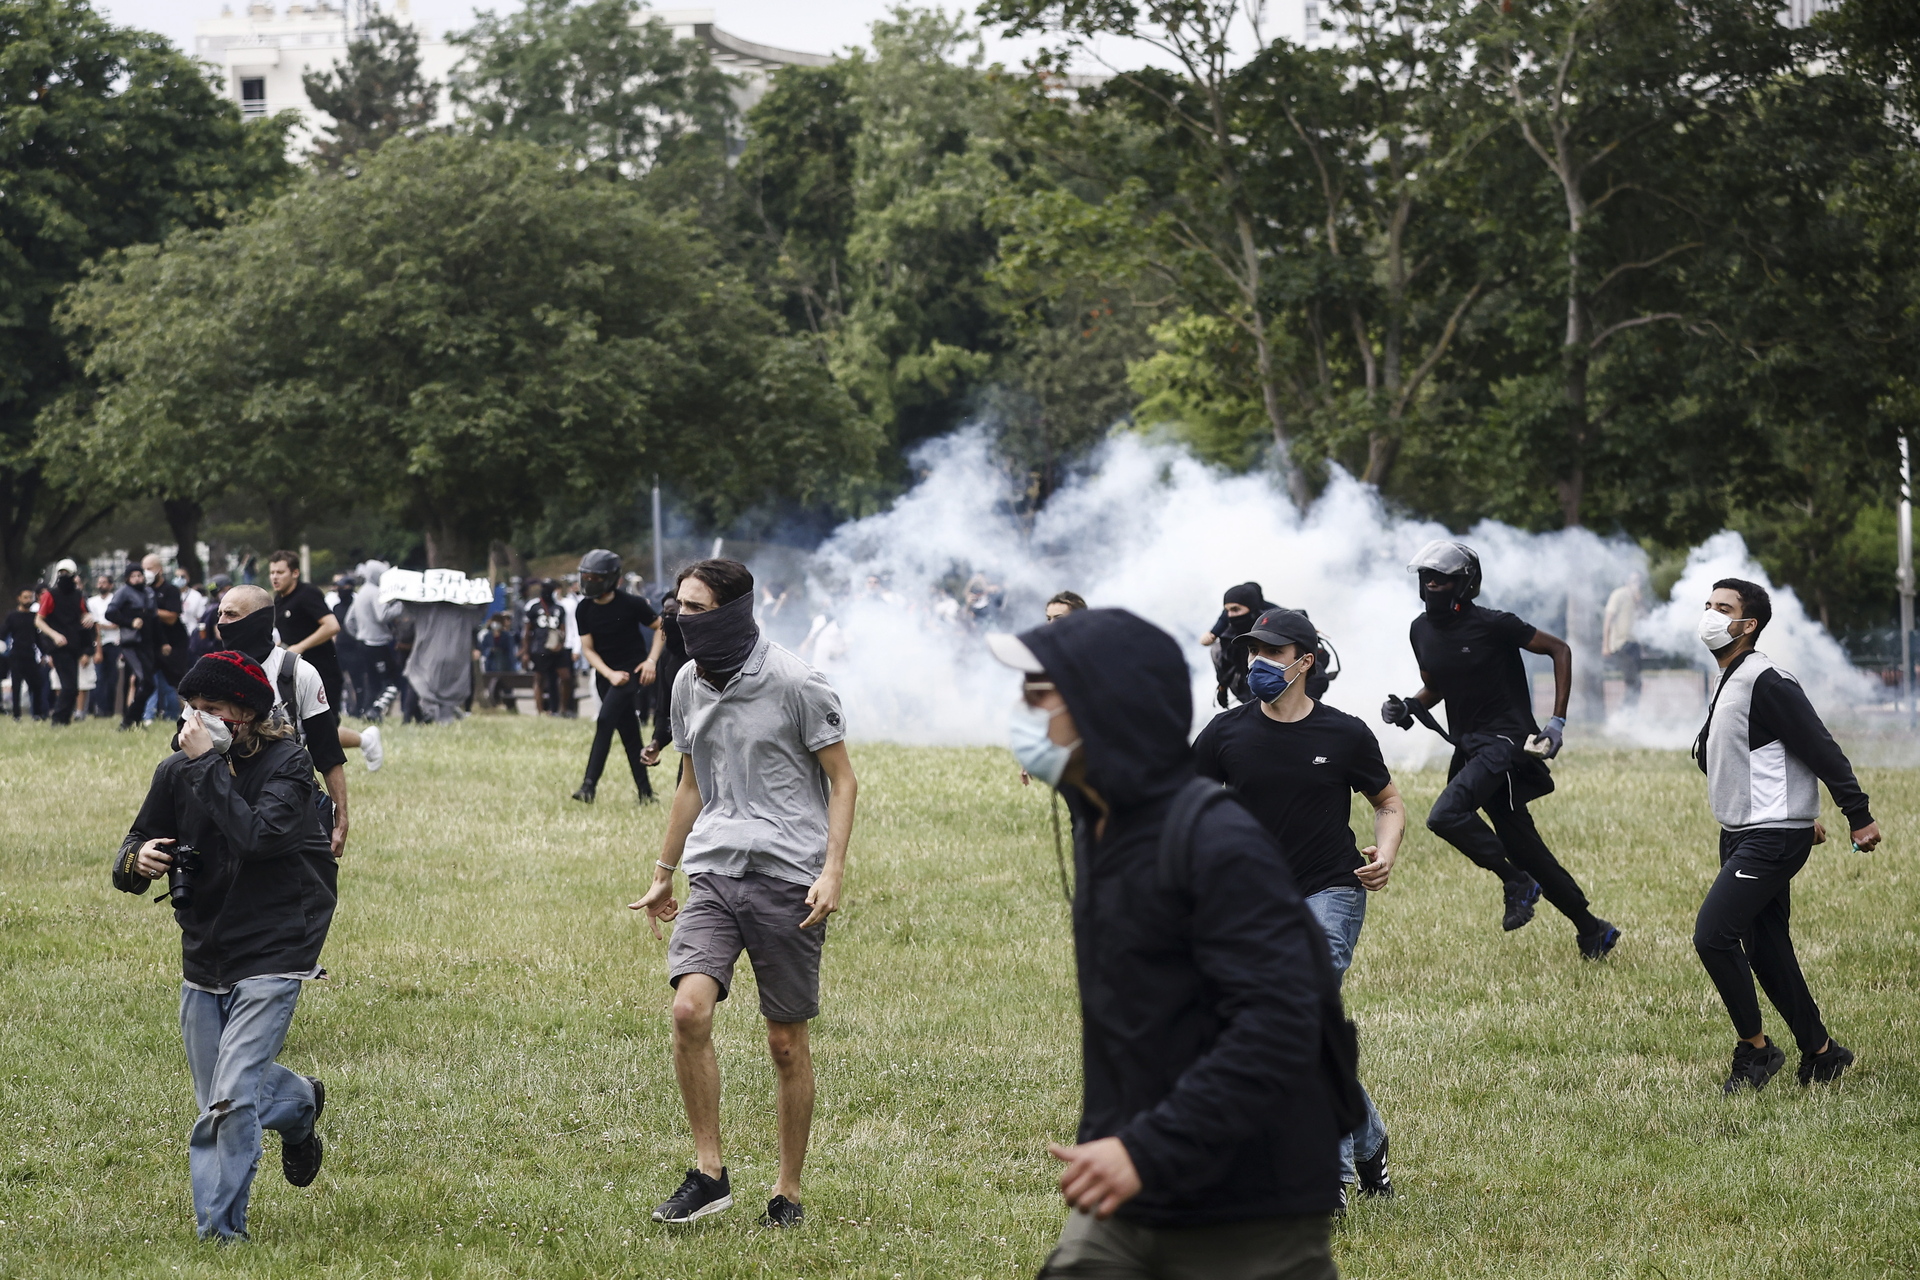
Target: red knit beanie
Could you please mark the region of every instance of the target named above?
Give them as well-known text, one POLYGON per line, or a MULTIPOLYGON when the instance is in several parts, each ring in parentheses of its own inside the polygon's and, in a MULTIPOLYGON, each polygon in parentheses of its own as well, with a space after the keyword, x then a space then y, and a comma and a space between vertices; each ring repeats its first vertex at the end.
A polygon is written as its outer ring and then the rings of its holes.
POLYGON ((277 697, 261 666, 246 654, 231 649, 208 654, 200 658, 177 686, 177 693, 183 701, 196 697, 225 701, 251 709, 258 720, 264 721, 271 712, 277 697))

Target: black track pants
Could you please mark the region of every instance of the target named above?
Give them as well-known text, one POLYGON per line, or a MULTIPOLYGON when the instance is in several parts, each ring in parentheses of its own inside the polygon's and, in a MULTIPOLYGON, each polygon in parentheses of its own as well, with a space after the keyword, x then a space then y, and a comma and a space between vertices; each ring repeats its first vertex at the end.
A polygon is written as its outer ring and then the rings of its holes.
POLYGON ((129 726, 139 722, 143 716, 146 703, 155 688, 153 656, 143 647, 123 647, 121 653, 122 662, 132 680, 132 685, 123 714, 122 723, 129 726))
POLYGON ((76 643, 71 641, 68 645, 56 648, 50 656, 60 684, 50 721, 56 725, 68 725, 72 722, 78 696, 78 674, 80 654, 76 643))
POLYGON ((1791 880, 1805 864, 1813 846, 1813 832, 1810 828, 1722 831, 1720 842, 1721 871, 1702 904, 1696 923, 1695 946, 1731 1017, 1737 1036, 1747 1039, 1762 1032, 1762 1017, 1754 987, 1755 977, 1788 1025, 1802 1053, 1817 1053, 1829 1036, 1801 970, 1789 930, 1791 880))
POLYGON ((1592 932, 1598 924, 1578 883, 1544 844, 1524 802, 1516 800, 1510 773, 1515 747, 1503 738, 1484 741, 1477 736, 1430 811, 1427 826, 1474 862, 1513 886, 1538 881, 1546 898, 1582 932, 1592 932), (1478 812, 1484 810, 1493 823, 1491 830, 1478 812))
POLYGON ((585 775, 586 780, 597 783, 605 768, 614 734, 619 733, 637 789, 641 795, 652 795, 647 769, 642 759, 642 737, 636 712, 636 695, 640 690, 637 676, 631 676, 624 685, 614 686, 596 672, 595 680, 600 699, 600 708, 596 719, 595 734, 585 775))

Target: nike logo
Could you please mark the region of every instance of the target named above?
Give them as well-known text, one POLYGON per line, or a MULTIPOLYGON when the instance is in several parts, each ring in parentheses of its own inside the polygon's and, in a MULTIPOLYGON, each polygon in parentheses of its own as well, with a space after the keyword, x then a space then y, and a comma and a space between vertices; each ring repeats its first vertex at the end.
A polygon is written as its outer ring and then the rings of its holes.
POLYGON ((1748 874, 1737 869, 1734 873, 1735 877, 1745 879, 1756 880, 1761 878, 1757 876, 1748 874))

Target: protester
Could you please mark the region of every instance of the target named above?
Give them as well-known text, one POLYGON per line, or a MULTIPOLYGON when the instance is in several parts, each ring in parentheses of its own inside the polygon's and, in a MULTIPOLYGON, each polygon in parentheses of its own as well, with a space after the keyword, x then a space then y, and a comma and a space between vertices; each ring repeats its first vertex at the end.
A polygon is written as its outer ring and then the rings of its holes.
MULTIPOLYGON (((269 579, 274 595, 273 625, 279 641, 290 652, 300 657, 318 674, 326 696, 326 706, 337 716, 343 694, 344 676, 333 641, 341 626, 317 587, 301 582, 298 556, 294 552, 276 551, 269 557, 269 579)), ((360 750, 367 771, 377 771, 383 763, 383 743, 378 725, 360 731, 336 728, 340 747, 360 750)))
POLYGON ((558 715, 562 707, 562 683, 570 678, 570 660, 566 646, 567 618, 557 601, 555 580, 550 578, 526 584, 537 593, 524 610, 525 622, 521 640, 522 664, 533 672, 536 714, 558 715))
POLYGON ((156 770, 148 793, 115 861, 114 886, 137 895, 165 876, 182 938, 181 1027, 198 1110, 187 1144, 198 1236, 224 1242, 248 1239, 247 1210, 265 1129, 280 1133, 283 1175, 296 1187, 310 1186, 319 1173, 325 1148, 314 1127, 325 1107, 324 1085, 275 1062, 284 1045, 303 982, 326 976, 318 961, 337 901, 336 870, 314 803, 313 763, 285 725, 270 719, 275 689, 261 668, 245 655, 224 651, 201 658, 181 681, 180 692, 189 705, 176 749, 156 770))
POLYGON ((819 1010, 820 970, 827 919, 839 906, 857 791, 838 697, 822 675, 760 633, 753 619, 753 575, 737 561, 709 558, 682 570, 676 585, 680 629, 691 662, 677 676, 673 704, 674 746, 693 763, 681 773, 650 889, 631 908, 646 912, 657 937, 659 920, 676 920, 668 952, 675 1070, 694 1141, 697 1164, 653 1215, 655 1221, 684 1224, 732 1206, 719 1132, 719 1070, 712 1040, 714 1006, 729 995, 734 967, 743 948, 753 967, 778 1085, 779 1170, 762 1225, 791 1228, 803 1220, 800 1183, 816 1094, 808 1026, 819 1010), (684 864, 689 880, 684 910, 673 895, 673 873, 684 864))
MULTIPOLYGON (((650 767, 657 764, 665 747, 671 739, 673 689, 679 672, 688 660, 678 623, 679 600, 669 593, 661 603, 659 628, 663 641, 657 662, 657 673, 654 685, 655 704, 651 739, 643 754, 643 762, 650 767)), ((683 756, 679 767, 684 771, 685 761, 683 756)))
POLYGON ((1246 685, 1243 655, 1233 647, 1233 641, 1246 633, 1256 615, 1278 607, 1265 599, 1260 583, 1249 581, 1227 589, 1223 595, 1222 611, 1210 628, 1197 639, 1200 646, 1211 650, 1216 677, 1216 703, 1223 708, 1229 705, 1229 695, 1243 705, 1253 698, 1246 685))
POLYGON ((1340 1208, 1338 1082, 1322 1065, 1329 1019, 1338 1019, 1338 996, 1326 945, 1273 839, 1243 807, 1211 783, 1198 783, 1186 735, 1193 715, 1187 666, 1173 638, 1124 610, 1081 611, 1018 635, 989 636, 995 657, 1024 674, 1022 699, 1014 709, 1013 746, 1023 768, 1060 791, 1073 814, 1075 880, 1072 915, 1083 1026, 1083 1105, 1075 1145, 1048 1147, 1066 1166, 1059 1185, 1073 1211, 1041 1276, 1321 1280, 1335 1276, 1328 1217, 1340 1208))
POLYGON ((333 857, 342 855, 349 827, 344 748, 341 743, 337 716, 320 676, 300 654, 274 644, 274 614, 271 595, 259 586, 244 584, 227 590, 220 605, 219 629, 222 642, 260 666, 276 695, 271 708, 294 725, 295 737, 322 776, 331 807, 330 835, 333 857))
POLYGON ((181 605, 181 622, 187 634, 187 668, 191 666, 200 654, 196 649, 196 631, 205 615, 209 597, 193 585, 184 569, 176 569, 173 580, 180 593, 181 605))
POLYGON ((107 619, 114 588, 112 577, 106 573, 96 577, 95 594, 88 600, 88 612, 93 622, 95 635, 94 665, 96 674, 95 686, 90 696, 90 713, 97 717, 112 717, 117 711, 116 701, 121 686, 120 645, 120 630, 107 619))
POLYGON ((1503 929, 1513 931, 1529 923, 1542 894, 1573 923, 1582 956, 1603 959, 1618 942, 1620 930, 1591 912, 1585 894, 1540 838, 1526 805, 1554 791, 1547 762, 1561 750, 1572 677, 1571 651, 1565 642, 1509 614, 1474 604, 1482 584, 1478 554, 1462 543, 1438 539, 1424 546, 1408 566, 1417 575, 1425 611, 1411 622, 1410 637, 1424 686, 1410 700, 1391 695, 1381 707, 1384 721, 1409 730, 1419 715, 1439 733, 1427 711, 1444 700, 1451 732, 1441 735, 1454 746, 1448 784, 1430 810, 1427 826, 1475 863, 1502 879, 1504 890, 1503 929), (1543 730, 1536 722, 1521 650, 1551 656, 1554 668, 1554 713, 1543 730), (1494 823, 1491 831, 1475 811, 1484 810, 1494 823))
POLYGON ((577 677, 585 668, 581 640, 577 623, 577 610, 581 600, 571 575, 558 583, 556 599, 566 618, 565 642, 568 654, 567 676, 562 682, 562 717, 571 719, 577 717, 577 677))
POLYGON ((1635 637, 1635 626, 1644 609, 1643 595, 1645 584, 1645 575, 1636 569, 1630 575, 1628 581, 1610 594, 1603 616, 1602 657, 1613 659, 1624 681, 1623 710, 1631 710, 1637 707, 1642 691, 1642 647, 1635 637))
POLYGON ((1047 622, 1054 622, 1070 613, 1088 609, 1088 605, 1084 598, 1072 591, 1059 591, 1046 602, 1044 613, 1047 622))
POLYGON ((335 585, 327 604, 338 626, 333 641, 342 676, 340 715, 364 714, 365 705, 360 696, 366 682, 364 674, 365 656, 364 647, 348 625, 356 589, 355 579, 349 574, 338 574, 335 579, 335 585))
MULTIPOLYGON (((1311 698, 1309 675, 1326 660, 1318 631, 1305 613, 1282 609, 1262 613, 1235 643, 1243 647, 1253 701, 1222 713, 1207 724, 1194 744, 1198 773, 1227 785, 1282 849, 1297 887, 1329 942, 1335 975, 1342 981, 1356 950, 1367 909, 1367 894, 1385 889, 1404 833, 1405 811, 1374 734, 1361 720, 1311 698), (1350 825, 1351 793, 1363 794, 1374 809, 1374 843, 1360 850, 1350 825)), ((1383 1198, 1394 1195, 1387 1165, 1389 1136, 1369 1095, 1362 1129, 1341 1139, 1341 1187, 1356 1183, 1363 1194, 1383 1198)))
POLYGON ((1752 582, 1728 577, 1714 583, 1698 632, 1723 672, 1692 755, 1708 778, 1710 807, 1720 826, 1720 871, 1698 912, 1694 945, 1733 1022, 1738 1039, 1724 1092, 1762 1088, 1785 1063, 1785 1054, 1764 1035, 1754 976, 1792 1032, 1800 1053, 1799 1084, 1836 1081, 1855 1060, 1853 1051, 1831 1038, 1800 967, 1790 930, 1791 884, 1815 846, 1826 841, 1816 780, 1823 781, 1847 821, 1854 849, 1871 853, 1883 838, 1852 768, 1795 679, 1755 648, 1772 615, 1769 592, 1752 582))
POLYGON ((154 667, 154 688, 143 714, 146 722, 178 716, 179 702, 176 686, 191 664, 182 612, 184 603, 180 589, 165 572, 163 560, 156 554, 147 554, 142 563, 152 608, 146 637, 154 667))
POLYGON ((152 722, 143 717, 149 701, 155 694, 157 647, 155 640, 158 625, 154 617, 153 596, 147 587, 144 567, 131 566, 126 571, 122 585, 116 589, 108 608, 108 619, 121 630, 120 660, 130 685, 119 728, 128 731, 137 723, 144 727, 152 722))
POLYGON ((658 614, 644 598, 620 590, 621 557, 609 550, 595 548, 582 557, 578 570, 584 596, 575 613, 584 656, 595 672, 596 687, 600 701, 594 737, 583 781, 571 798, 591 804, 606 763, 614 734, 618 733, 642 804, 655 802, 645 760, 636 699, 642 690, 654 683, 664 638, 658 628, 658 614))
POLYGON ((54 579, 40 596, 37 629, 46 640, 46 651, 52 663, 59 690, 49 718, 53 726, 66 726, 72 723, 80 689, 79 669, 82 659, 91 656, 93 642, 87 631, 92 624, 77 567, 72 559, 63 559, 57 562, 54 579))
POLYGON ((41 668, 40 641, 42 623, 34 589, 26 586, 16 596, 16 607, 5 618, 5 636, 8 648, 8 673, 13 718, 18 722, 22 717, 23 707, 35 721, 48 719, 46 690, 41 668))
POLYGON ((224 594, 232 585, 231 577, 223 572, 213 576, 208 583, 208 593, 200 615, 191 622, 193 632, 189 646, 196 658, 219 649, 217 625, 219 604, 224 594))

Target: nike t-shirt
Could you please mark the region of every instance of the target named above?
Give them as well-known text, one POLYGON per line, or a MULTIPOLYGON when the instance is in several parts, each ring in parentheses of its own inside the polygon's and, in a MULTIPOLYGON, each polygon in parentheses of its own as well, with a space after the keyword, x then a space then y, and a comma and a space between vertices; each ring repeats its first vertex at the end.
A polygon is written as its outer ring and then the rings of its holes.
POLYGON ((1423 613, 1411 623, 1410 641, 1427 686, 1444 701, 1448 728, 1456 740, 1469 733, 1502 734, 1518 744, 1539 731, 1532 712, 1531 692, 1520 651, 1534 636, 1535 627, 1512 614, 1471 604, 1439 625, 1423 613))
POLYGON ((1392 782, 1374 733, 1358 718, 1318 702, 1302 720, 1285 724, 1267 716, 1258 702, 1250 702, 1218 715, 1204 728, 1194 744, 1199 774, 1224 782, 1279 843, 1304 897, 1328 888, 1361 888, 1354 869, 1365 865, 1351 827, 1351 794, 1376 795, 1392 782))

